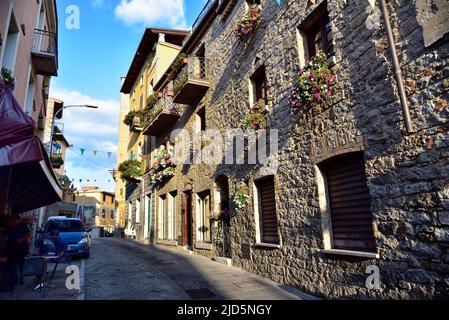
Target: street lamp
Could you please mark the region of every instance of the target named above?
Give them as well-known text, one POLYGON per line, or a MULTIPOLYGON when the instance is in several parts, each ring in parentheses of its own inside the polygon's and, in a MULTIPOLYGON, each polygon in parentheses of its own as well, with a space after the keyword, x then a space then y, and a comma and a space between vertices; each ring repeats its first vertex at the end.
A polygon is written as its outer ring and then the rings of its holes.
POLYGON ((53 142, 55 123, 55 119, 64 109, 71 108, 82 108, 97 109, 100 107, 91 105, 85 104, 87 105, 74 105, 64 106, 55 113, 53 114, 52 121, 51 133, 50 142, 50 157, 52 156, 53 148, 53 142))

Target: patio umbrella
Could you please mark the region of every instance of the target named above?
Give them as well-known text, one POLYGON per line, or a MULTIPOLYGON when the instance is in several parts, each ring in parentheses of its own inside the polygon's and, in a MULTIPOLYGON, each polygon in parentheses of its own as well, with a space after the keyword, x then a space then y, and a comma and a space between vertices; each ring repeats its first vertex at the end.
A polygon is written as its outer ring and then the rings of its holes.
POLYGON ((15 215, 21 213, 48 205, 61 200, 62 190, 52 169, 48 156, 42 143, 35 133, 35 121, 25 113, 14 97, 9 88, 0 81, 0 199, 8 204, 15 215))

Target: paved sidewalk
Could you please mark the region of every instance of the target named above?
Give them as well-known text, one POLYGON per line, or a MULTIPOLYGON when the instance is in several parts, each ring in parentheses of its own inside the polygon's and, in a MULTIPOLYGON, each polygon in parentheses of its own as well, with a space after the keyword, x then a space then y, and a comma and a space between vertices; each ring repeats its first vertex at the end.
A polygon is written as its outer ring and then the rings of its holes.
MULTIPOLYGON (((16 287, 12 293, 8 292, 0 292, 0 300, 75 300, 79 299, 80 291, 78 290, 69 290, 66 286, 66 281, 69 276, 66 272, 67 264, 62 264, 58 266, 54 278, 49 282, 53 288, 46 288, 41 291, 32 291, 37 285, 34 278, 25 278, 24 283, 20 288, 16 287)), ((83 268, 84 260, 75 260, 71 264, 76 265, 81 271, 83 268)), ((49 265, 49 273, 53 270, 54 265, 49 265)))
POLYGON ((129 252, 143 256, 148 255, 144 258, 150 264, 158 269, 166 275, 194 300, 199 300, 203 299, 210 300, 312 300, 317 299, 298 290, 287 286, 281 285, 248 272, 236 267, 226 266, 222 264, 215 262, 208 258, 201 256, 163 246, 149 246, 134 241, 119 239, 108 239, 107 241, 112 245, 125 249, 129 252))

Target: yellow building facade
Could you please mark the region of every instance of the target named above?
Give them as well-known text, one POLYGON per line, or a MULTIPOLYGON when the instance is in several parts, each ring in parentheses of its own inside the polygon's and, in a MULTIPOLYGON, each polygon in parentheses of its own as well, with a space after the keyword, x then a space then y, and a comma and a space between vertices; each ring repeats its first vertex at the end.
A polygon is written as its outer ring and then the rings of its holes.
POLYGON ((101 190, 97 187, 84 187, 75 193, 75 202, 84 208, 85 219, 88 225, 93 225, 97 227, 103 227, 107 231, 112 233, 115 229, 116 222, 115 205, 115 194, 101 190))
MULTIPOLYGON (((180 51, 183 41, 189 33, 185 31, 164 29, 147 28, 142 38, 126 77, 122 79, 121 102, 118 149, 117 170, 122 162, 129 160, 138 160, 142 162, 144 171, 148 170, 151 165, 151 139, 144 135, 142 124, 138 122, 128 125, 124 124, 125 116, 131 112, 139 112, 145 110, 148 104, 148 99, 155 94, 153 87, 166 72, 180 51)), ((116 206, 119 218, 119 227, 123 227, 130 224, 129 213, 125 211, 126 203, 126 186, 127 182, 122 180, 119 173, 117 173, 116 180, 116 206)))

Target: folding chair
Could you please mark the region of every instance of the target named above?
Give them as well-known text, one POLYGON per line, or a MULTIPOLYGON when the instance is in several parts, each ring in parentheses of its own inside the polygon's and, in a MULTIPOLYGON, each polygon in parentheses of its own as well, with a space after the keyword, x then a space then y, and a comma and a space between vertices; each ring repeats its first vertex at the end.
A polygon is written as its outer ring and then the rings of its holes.
POLYGON ((47 263, 44 257, 29 257, 25 259, 23 269, 23 271, 17 270, 18 278, 18 287, 20 290, 21 284, 21 279, 28 277, 39 277, 39 284, 32 290, 34 291, 38 290, 42 293, 42 289, 46 286, 46 281, 45 276, 47 263))
POLYGON ((73 255, 73 253, 69 252, 66 251, 65 253, 60 256, 53 259, 50 259, 46 261, 49 263, 54 263, 55 265, 53 269, 52 273, 49 279, 50 282, 53 279, 56 272, 57 268, 61 263, 63 264, 70 265, 72 261, 73 255))

